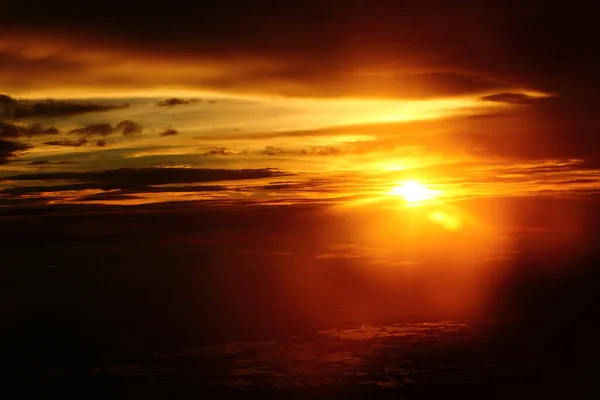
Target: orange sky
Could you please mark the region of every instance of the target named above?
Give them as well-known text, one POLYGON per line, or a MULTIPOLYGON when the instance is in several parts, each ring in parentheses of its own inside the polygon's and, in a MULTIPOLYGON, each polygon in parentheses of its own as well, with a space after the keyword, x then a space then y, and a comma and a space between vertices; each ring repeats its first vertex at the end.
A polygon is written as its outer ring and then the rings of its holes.
POLYGON ((0 38, 0 130, 0 200, 9 205, 36 203, 106 202, 132 204, 178 200, 316 201, 353 196, 384 196, 404 179, 418 180, 439 189, 440 197, 500 196, 555 192, 584 193, 597 191, 597 116, 589 108, 594 80, 585 23, 567 30, 555 28, 563 14, 586 18, 576 7, 549 7, 543 10, 509 1, 505 6, 476 4, 460 8, 437 4, 437 14, 417 2, 368 6, 358 2, 342 7, 335 1, 282 7, 274 14, 266 2, 229 11, 216 7, 198 16, 196 6, 188 4, 189 15, 166 15, 146 4, 144 19, 130 23, 138 8, 132 3, 114 12, 113 6, 93 1, 84 9, 72 3, 65 14, 53 19, 43 18, 46 6, 40 5, 33 11, 12 3, 0 20, 6 27, 0 38), (228 180, 210 176, 198 180, 187 175, 190 169, 234 171, 253 168, 260 177, 228 180), (144 173, 144 183, 131 184, 131 173, 144 173), (565 55, 559 61, 550 54, 558 49, 565 55), (564 63, 566 55, 577 62, 564 63))

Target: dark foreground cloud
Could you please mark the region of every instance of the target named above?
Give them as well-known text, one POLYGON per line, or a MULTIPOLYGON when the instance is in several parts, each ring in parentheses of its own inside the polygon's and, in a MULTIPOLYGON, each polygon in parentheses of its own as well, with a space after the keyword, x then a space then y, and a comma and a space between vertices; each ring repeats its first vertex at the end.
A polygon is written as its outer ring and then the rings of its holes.
POLYGON ((201 155, 206 156, 237 156, 246 154, 248 153, 244 150, 236 150, 224 147, 217 147, 219 148, 214 148, 207 151, 201 154, 201 155))
POLYGON ((164 137, 171 136, 175 136, 179 134, 179 133, 177 130, 173 129, 167 129, 159 134, 159 136, 164 137))
POLYGON ((73 129, 67 133, 72 134, 79 135, 83 138, 87 138, 88 139, 94 136, 99 136, 104 137, 118 133, 124 136, 137 135, 141 134, 143 132, 143 128, 141 124, 135 121, 127 119, 120 122, 114 127, 107 123, 100 123, 88 125, 82 128, 73 129))
MULTIPOLYGON (((140 188, 152 185, 188 183, 241 180, 285 176, 290 174, 279 170, 267 168, 261 169, 242 169, 238 170, 218 169, 178 168, 123 168, 110 170, 79 172, 53 172, 16 175, 3 178, 0 182, 15 181, 25 182, 30 181, 47 181, 51 180, 64 181, 69 181, 74 184, 83 184, 82 188, 117 189, 123 189, 140 188)), ((51 186, 45 188, 51 191, 51 186)))
POLYGON ((37 123, 27 127, 24 127, 19 125, 3 122, 0 121, 0 138, 12 138, 41 136, 48 135, 57 135, 61 133, 57 128, 53 127, 48 127, 40 123, 37 123))
POLYGON ((40 160, 36 160, 28 163, 28 165, 44 166, 49 165, 59 165, 72 164, 72 162, 68 161, 58 161, 40 160))
POLYGON ((165 107, 181 105, 188 105, 200 101, 197 99, 189 99, 189 100, 178 98, 168 98, 157 103, 158 106, 165 107))
POLYGON ((347 146, 345 148, 333 146, 314 146, 305 148, 295 149, 286 149, 278 147, 272 146, 267 146, 261 153, 265 155, 273 156, 278 155, 299 155, 322 156, 326 156, 341 155, 346 154, 354 150, 347 146))
POLYGON ((521 93, 510 93, 506 92, 482 97, 481 100, 485 101, 506 103, 511 104, 532 104, 537 101, 540 101, 540 98, 538 98, 521 93))
POLYGON ((72 147, 79 147, 87 145, 89 143, 88 139, 84 138, 81 138, 77 140, 71 140, 67 139, 52 141, 44 142, 45 145, 55 146, 72 147))
POLYGON ((33 147, 33 146, 23 143, 11 141, 7 141, 0 139, 0 165, 8 163, 10 158, 14 158, 21 153, 33 147))
POLYGON ((76 134, 86 136, 95 136, 93 135, 106 136, 110 135, 114 132, 114 128, 110 124, 104 123, 97 123, 99 124, 94 124, 86 126, 87 127, 75 129, 68 132, 70 134, 76 134))
POLYGON ((140 123, 130 120, 124 120, 120 122, 119 122, 115 128, 118 131, 125 135, 139 134, 142 133, 143 129, 142 125, 140 123))
POLYGON ((53 117, 74 115, 95 112, 107 111, 129 107, 128 103, 117 105, 104 105, 87 102, 64 100, 47 99, 42 101, 28 100, 18 100, 6 95, 0 94, 0 118, 13 119, 18 119, 32 117, 53 117))

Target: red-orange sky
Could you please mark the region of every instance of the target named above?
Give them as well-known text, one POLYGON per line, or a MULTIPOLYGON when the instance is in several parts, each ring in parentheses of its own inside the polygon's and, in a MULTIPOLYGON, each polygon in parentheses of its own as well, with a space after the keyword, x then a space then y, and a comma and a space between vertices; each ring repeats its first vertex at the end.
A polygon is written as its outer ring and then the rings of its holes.
POLYGON ((422 179, 444 190, 447 196, 503 195, 541 192, 594 192, 597 187, 597 115, 591 105, 596 96, 597 60, 594 56, 592 24, 584 2, 541 7, 535 2, 460 2, 311 2, 293 5, 259 2, 199 4, 184 2, 171 11, 142 1, 119 4, 68 1, 57 3, 8 3, 0 17, 0 87, 5 96, 0 98, 0 162, 0 201, 10 206, 24 203, 108 201, 129 204, 183 199, 289 201, 387 193, 403 179, 422 179), (239 169, 255 169, 250 176, 234 176, 239 169), (144 175, 132 188, 130 176, 144 175), (212 177, 209 169, 226 169, 212 177), (201 179, 189 169, 200 169, 201 179), (46 97, 59 102, 44 104, 46 97))
MULTIPOLYGON (((190 1, 27 0, 2 2, 0 9, 0 291, 0 343, 15 374, 47 382, 58 376, 71 389, 75 382, 95 383, 109 394, 101 398, 176 397, 188 393, 215 398, 349 398, 344 394, 414 399, 438 381, 481 385, 487 396, 500 386, 513 399, 524 392, 511 389, 535 381, 535 399, 540 389, 554 393, 557 381, 580 387, 582 363, 598 345, 600 147, 598 16, 591 1, 464 1, 422 0, 190 1)), ((466 398, 465 386, 443 387, 443 398, 466 398)))

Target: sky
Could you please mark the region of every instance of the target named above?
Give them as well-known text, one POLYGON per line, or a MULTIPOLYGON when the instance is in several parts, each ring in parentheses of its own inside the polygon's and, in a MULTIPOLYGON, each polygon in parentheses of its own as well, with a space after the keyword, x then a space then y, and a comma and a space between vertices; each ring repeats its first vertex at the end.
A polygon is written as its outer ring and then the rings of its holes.
POLYGON ((0 316, 10 327, 0 338, 15 345, 15 371, 66 376, 168 376, 176 360, 181 376, 198 376, 216 396, 214 381, 236 390, 290 384, 317 368, 319 386, 352 370, 383 391, 421 380, 417 369, 407 374, 376 369, 397 355, 420 362, 438 378, 456 363, 452 334, 468 335, 466 348, 480 350, 500 383, 507 370, 532 378, 522 354, 530 355, 540 375, 576 371, 568 349, 584 354, 597 329, 575 328, 597 320, 600 176, 600 118, 596 107, 600 85, 596 14, 591 1, 409 1, 309 0, 296 2, 254 1, 179 1, 171 4, 142 1, 3 1, 0 17, 0 259, 8 267, 0 295, 0 316), (480 345, 469 342, 474 321, 504 340, 502 350, 486 337, 480 345), (210 382, 212 372, 184 370, 195 356, 203 366, 231 362, 210 382), (545 365, 541 336, 563 351, 545 365), (442 350, 415 354, 421 333, 442 350), (288 371, 277 376, 277 361, 284 357, 288 371), (380 381, 386 373, 402 385, 380 381), (518 321, 508 330, 495 324, 518 321))
POLYGON ((0 38, 1 142, 0 202, 4 205, 92 202, 130 204, 179 200, 236 201, 337 201, 354 196, 382 196, 404 179, 417 179, 436 187, 447 197, 547 192, 584 193, 596 191, 598 180, 597 137, 598 119, 591 105, 597 80, 590 15, 580 2, 541 7, 538 2, 474 3, 422 2, 321 2, 284 6, 261 2, 235 4, 181 4, 189 12, 162 12, 162 7, 130 1, 125 5, 68 1, 50 5, 42 3, 32 8, 12 1, 2 14, 3 34, 0 38), (138 182, 132 178, 138 174, 145 176, 138 182), (239 169, 254 171, 240 176, 239 169))

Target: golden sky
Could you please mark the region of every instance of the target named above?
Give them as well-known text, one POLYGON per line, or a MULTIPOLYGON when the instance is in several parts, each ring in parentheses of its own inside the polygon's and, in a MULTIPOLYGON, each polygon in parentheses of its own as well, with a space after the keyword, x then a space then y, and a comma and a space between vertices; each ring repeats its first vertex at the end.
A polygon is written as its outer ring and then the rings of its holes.
POLYGON ((5 29, 0 37, 0 155, 0 202, 6 205, 90 202, 132 204, 178 200, 278 202, 344 202, 357 197, 385 197, 405 180, 415 180, 436 190, 440 199, 544 193, 594 194, 598 186, 597 134, 598 118, 588 105, 595 94, 590 86, 597 78, 591 67, 586 24, 579 29, 555 29, 563 14, 586 17, 568 6, 540 8, 509 2, 505 6, 473 4, 459 9, 437 3, 438 14, 417 2, 367 6, 360 1, 344 7, 333 1, 272 9, 261 2, 231 11, 217 7, 200 15, 190 3, 189 14, 165 15, 147 4, 142 19, 130 22, 138 10, 136 1, 117 9, 96 1, 84 6, 64 2, 67 12, 54 19, 44 18, 44 4, 32 11, 12 3, 2 17, 5 29), (563 51, 561 60, 553 58, 551 52, 563 51), (240 170, 253 170, 249 176, 239 176, 240 170))
POLYGON ((448 388, 422 386, 418 376, 437 369, 440 382, 476 380, 488 394, 499 388, 522 394, 511 383, 528 383, 530 377, 542 386, 555 375, 571 392, 599 332, 590 330, 597 315, 600 208, 600 114, 597 107, 600 76, 597 6, 588 0, 553 3, 543 0, 223 0, 156 2, 145 0, 13 0, 0 3, 0 239, 4 300, 0 312, 15 359, 10 365, 17 375, 75 379, 98 383, 110 389, 133 382, 153 391, 142 373, 120 381, 118 371, 143 371, 148 360, 162 356, 146 376, 166 390, 179 391, 179 382, 220 394, 281 393, 279 383, 288 380, 302 397, 308 393, 372 395, 376 379, 383 395, 428 395, 448 388), (250 341, 261 368, 239 374, 231 386, 221 388, 206 370, 217 359, 220 373, 227 373, 212 344, 219 342, 230 366, 249 352, 238 340, 250 341), (432 321, 471 321, 485 328, 484 335, 467 334, 487 342, 507 334, 509 339, 486 356, 477 343, 460 353, 454 336, 444 345, 437 334, 463 331, 463 324, 432 321), (306 365, 307 384, 300 389, 296 375, 282 376, 281 368, 321 353, 322 366, 306 365), (315 377, 341 359, 368 364, 368 373, 355 366, 321 385, 315 377), (407 375, 387 368, 398 359, 416 361, 421 353, 427 360, 410 387, 407 375), (368 352, 347 342, 376 338, 368 352), (422 352, 422 339, 430 335, 440 347, 422 352), (328 336, 333 349, 314 349, 319 336, 328 336), (412 336, 397 347, 390 338, 406 333, 412 336), (269 390, 246 391, 254 382, 270 386, 269 390), (200 357, 197 362, 186 354, 198 345, 200 357), (197 369, 193 374, 174 368, 179 364, 197 369), (178 349, 185 361, 163 354, 178 349), (428 321, 428 325, 396 325, 401 322, 428 321), (388 391, 394 378, 402 391, 388 391), (496 361, 499 375, 488 375, 496 361), (446 363, 459 373, 445 374, 446 363))

